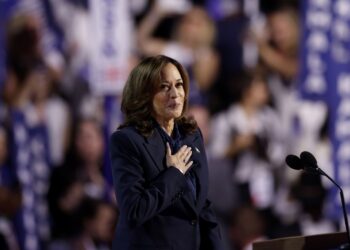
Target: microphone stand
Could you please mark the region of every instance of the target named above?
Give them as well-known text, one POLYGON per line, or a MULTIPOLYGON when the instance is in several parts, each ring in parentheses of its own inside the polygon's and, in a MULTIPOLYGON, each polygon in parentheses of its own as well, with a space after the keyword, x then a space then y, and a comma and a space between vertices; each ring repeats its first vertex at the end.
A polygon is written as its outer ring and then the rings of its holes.
POLYGON ((347 215, 346 209, 344 196, 342 188, 327 174, 320 168, 318 167, 316 167, 316 171, 325 176, 339 189, 340 193, 341 201, 342 205, 342 209, 345 223, 346 230, 348 241, 348 243, 342 244, 339 249, 342 250, 350 250, 350 240, 349 227, 347 215))

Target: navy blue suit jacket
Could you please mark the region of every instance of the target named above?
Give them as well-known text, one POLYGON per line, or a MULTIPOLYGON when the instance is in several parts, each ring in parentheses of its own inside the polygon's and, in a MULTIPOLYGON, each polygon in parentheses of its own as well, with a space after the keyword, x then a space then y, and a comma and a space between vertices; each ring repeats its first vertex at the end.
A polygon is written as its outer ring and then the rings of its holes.
POLYGON ((166 148, 159 132, 155 129, 151 136, 145 137, 139 134, 134 127, 125 127, 113 133, 111 137, 110 146, 113 179, 120 213, 112 249, 119 250, 129 250, 134 249, 151 250, 222 250, 219 228, 207 197, 208 183, 208 168, 202 136, 199 130, 183 139, 183 145, 191 146, 193 151, 191 158, 194 163, 190 169, 197 178, 197 200, 194 199, 185 177, 179 170, 173 167, 167 167, 165 158, 166 148))

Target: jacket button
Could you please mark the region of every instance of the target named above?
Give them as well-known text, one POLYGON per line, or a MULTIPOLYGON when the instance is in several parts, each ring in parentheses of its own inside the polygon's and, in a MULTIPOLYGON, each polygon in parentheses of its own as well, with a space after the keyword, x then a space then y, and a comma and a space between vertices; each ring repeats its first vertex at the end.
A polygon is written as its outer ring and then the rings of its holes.
POLYGON ((193 219, 195 220, 191 220, 190 224, 191 222, 191 225, 195 226, 197 224, 197 220, 193 219))

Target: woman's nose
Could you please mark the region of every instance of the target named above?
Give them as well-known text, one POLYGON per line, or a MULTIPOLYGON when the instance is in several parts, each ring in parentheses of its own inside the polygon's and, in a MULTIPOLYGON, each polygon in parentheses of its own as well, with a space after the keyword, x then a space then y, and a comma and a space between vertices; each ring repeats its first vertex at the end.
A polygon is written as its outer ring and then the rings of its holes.
POLYGON ((179 90, 174 86, 172 86, 170 90, 170 97, 175 98, 179 96, 179 90))

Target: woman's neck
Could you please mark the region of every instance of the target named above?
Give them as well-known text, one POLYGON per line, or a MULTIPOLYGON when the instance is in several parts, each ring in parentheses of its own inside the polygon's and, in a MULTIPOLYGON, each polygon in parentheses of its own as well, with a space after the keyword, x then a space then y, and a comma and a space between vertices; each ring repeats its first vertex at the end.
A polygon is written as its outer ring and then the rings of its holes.
POLYGON ((245 100, 241 101, 241 103, 240 103, 244 111, 248 116, 252 116, 255 115, 259 108, 256 105, 252 104, 249 100, 243 101, 245 100))
POLYGON ((169 120, 161 120, 157 119, 157 121, 161 127, 165 130, 168 135, 171 136, 172 133, 174 128, 174 121, 173 119, 169 120))

